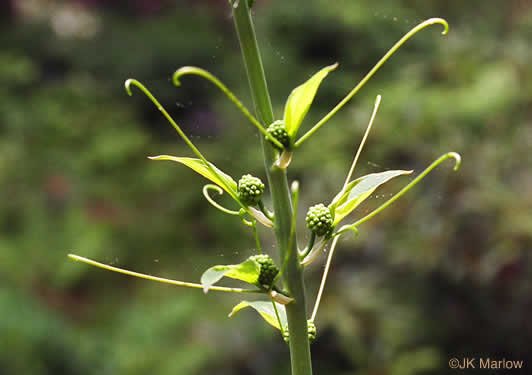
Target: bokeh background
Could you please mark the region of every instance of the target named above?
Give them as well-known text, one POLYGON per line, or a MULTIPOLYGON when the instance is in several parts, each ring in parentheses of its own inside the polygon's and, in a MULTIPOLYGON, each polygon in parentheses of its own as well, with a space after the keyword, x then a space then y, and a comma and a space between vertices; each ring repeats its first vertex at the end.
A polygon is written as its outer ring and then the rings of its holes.
MULTIPOLYGON (((227 314, 240 297, 176 288, 100 270, 66 259, 70 252, 141 272, 196 282, 209 265, 239 262, 254 253, 254 239, 238 220, 216 211, 201 196, 204 179, 181 165, 149 161, 145 156, 163 154, 190 156, 190 152, 149 101, 137 91, 130 99, 123 90, 124 79, 136 77, 151 89, 212 162, 236 178, 248 172, 264 177, 259 141, 254 129, 219 91, 198 77, 184 77, 181 89, 171 85, 171 75, 180 65, 200 65, 222 79, 248 106, 252 106, 227 0, 167 0, 101 1, 3 0, 0 4, 0 318, 0 374, 122 374, 289 374, 288 350, 279 334, 249 310, 229 320, 227 314)), ((435 16, 447 18, 452 30, 443 38, 437 25, 412 38, 334 119, 297 151, 289 177, 301 181, 300 224, 309 205, 330 200, 340 187, 368 121, 376 94, 383 94, 382 106, 359 164, 358 175, 390 169, 421 169, 446 151, 457 151, 464 157, 462 169, 454 174, 449 160, 387 211, 361 227, 358 238, 346 236, 340 243, 317 321, 318 339, 312 346, 315 374, 372 375, 449 374, 449 358, 484 357, 524 360, 528 370, 503 372, 529 374, 532 367, 532 164, 532 2, 525 0, 404 0, 388 1, 350 0, 258 0, 254 7, 256 27, 276 113, 280 118, 288 92, 322 67, 338 61, 341 66, 326 79, 302 128, 307 129, 349 91, 397 39, 420 21, 435 16)), ((359 217, 378 205, 410 179, 405 177, 377 191, 351 218, 359 217)), ((323 257, 306 272, 310 304, 314 299, 323 265, 323 257)), ((277 256, 270 233, 262 231, 263 244, 277 256)), ((298 236, 303 244, 307 234, 302 224, 298 236)))

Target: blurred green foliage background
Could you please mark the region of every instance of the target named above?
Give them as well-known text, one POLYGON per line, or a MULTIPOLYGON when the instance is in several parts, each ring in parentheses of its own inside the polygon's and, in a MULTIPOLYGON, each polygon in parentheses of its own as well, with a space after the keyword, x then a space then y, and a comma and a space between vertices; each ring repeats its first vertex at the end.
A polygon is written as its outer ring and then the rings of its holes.
MULTIPOLYGON (((197 77, 184 77, 180 89, 171 85, 171 74, 181 65, 196 65, 211 71, 252 107, 227 0, 50 1, 46 0, 4 0, 0 6, 0 185, 3 192, 0 207, 0 374, 51 374, 289 374, 288 351, 279 334, 250 311, 228 320, 227 314, 239 297, 166 286, 107 272, 67 260, 70 252, 133 270, 195 282, 210 264, 239 262, 254 252, 252 235, 238 220, 212 209, 200 194, 204 179, 182 166, 148 161, 145 156, 163 154, 190 156, 190 152, 150 102, 137 91, 130 99, 122 88, 124 80, 133 76, 148 86, 210 159, 236 179, 249 172, 265 178, 257 132, 217 90, 197 77)), ((486 357, 524 360, 529 372, 532 365, 532 213, 532 3, 526 0, 482 1, 257 0, 254 8, 257 31, 276 113, 280 118, 288 92, 322 67, 338 61, 341 66, 326 79, 302 128, 307 129, 349 91, 399 37, 422 20, 435 16, 447 18, 452 30, 443 38, 437 25, 413 37, 347 106, 296 153, 289 178, 301 181, 300 223, 309 205, 330 200, 340 187, 368 120, 376 94, 384 98, 356 175, 391 169, 421 170, 443 152, 458 151, 464 159, 460 172, 451 173, 451 162, 440 168, 394 206, 361 228, 360 237, 341 240, 317 321, 318 339, 312 346, 315 374, 372 375, 449 374, 448 360, 453 357, 486 357)), ((405 178, 380 190, 352 216, 359 217, 383 201, 409 180, 405 178)), ((324 258, 308 271, 309 302, 313 302, 323 265, 324 258)), ((261 233, 267 248, 276 256, 272 237, 266 230, 261 233)), ((303 244, 307 234, 302 224, 298 235, 303 244)))

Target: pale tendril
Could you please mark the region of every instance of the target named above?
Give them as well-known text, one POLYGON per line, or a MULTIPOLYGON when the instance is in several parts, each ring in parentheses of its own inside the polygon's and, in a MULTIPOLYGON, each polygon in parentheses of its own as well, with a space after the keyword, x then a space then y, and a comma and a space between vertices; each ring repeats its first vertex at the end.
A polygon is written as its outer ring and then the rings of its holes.
POLYGON ((345 225, 336 233, 328 256, 319 290, 312 315, 311 320, 314 321, 320 302, 327 278, 331 263, 333 254, 340 236, 347 231, 352 230, 358 233, 357 228, 359 225, 370 219, 383 210, 404 194, 423 179, 426 175, 444 161, 452 157, 455 161, 454 171, 458 170, 461 164, 461 158, 459 154, 455 152, 450 152, 441 156, 432 163, 421 173, 413 180, 391 198, 372 212, 350 225, 345 225))
POLYGON ((313 134, 342 108, 369 80, 390 57, 409 39, 419 31, 433 24, 440 24, 444 26, 444 30, 441 35, 446 35, 449 28, 448 24, 444 19, 438 18, 431 18, 421 23, 412 29, 399 40, 379 61, 366 75, 348 95, 335 107, 306 133, 301 138, 295 142, 294 146, 297 147, 313 134))
POLYGON ((179 77, 186 75, 197 75, 206 79, 212 83, 220 89, 237 107, 253 124, 261 133, 278 147, 283 148, 283 145, 278 140, 271 136, 255 117, 250 112, 234 94, 217 78, 209 72, 201 68, 190 66, 186 66, 177 70, 173 75, 173 81, 175 85, 179 87, 181 84, 179 77))
MULTIPOLYGON (((125 274, 131 276, 168 284, 178 286, 188 287, 202 289, 205 287, 201 284, 192 283, 163 278, 136 272, 112 266, 101 263, 87 258, 72 254, 69 254, 68 257, 73 260, 82 262, 96 267, 115 272, 125 274)), ((256 289, 233 288, 216 286, 211 286, 209 290, 213 290, 225 292, 244 293, 264 293, 262 290, 256 289)))
POLYGON ((203 187, 203 194, 209 203, 217 209, 227 214, 236 216, 240 215, 240 211, 236 211, 228 209, 215 202, 209 194, 209 190, 214 190, 220 195, 224 194, 223 193, 223 188, 222 190, 219 186, 212 184, 208 184, 203 187))
POLYGON ((138 81, 134 79, 129 79, 125 81, 125 88, 129 96, 132 96, 131 85, 135 86, 141 90, 155 105, 158 109, 170 123, 175 129, 181 137, 190 148, 203 162, 210 171, 220 179, 229 192, 231 189, 225 182, 223 178, 216 170, 207 160, 199 150, 190 140, 185 134, 177 123, 173 119, 159 102, 147 88, 143 84, 138 81))

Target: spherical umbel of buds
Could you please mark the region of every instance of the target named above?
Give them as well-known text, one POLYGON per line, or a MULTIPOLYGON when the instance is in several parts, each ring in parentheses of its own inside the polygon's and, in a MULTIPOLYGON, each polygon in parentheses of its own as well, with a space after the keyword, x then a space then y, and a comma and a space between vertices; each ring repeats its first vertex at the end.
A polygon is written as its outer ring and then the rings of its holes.
POLYGON ((249 258, 256 261, 260 266, 260 272, 258 282, 262 287, 269 289, 272 285, 275 278, 279 272, 279 268, 275 264, 270 256, 266 254, 258 254, 260 255, 255 255, 249 258))
POLYGON ((249 174, 246 174, 239 180, 238 185, 238 194, 240 199, 244 204, 253 206, 259 203, 264 192, 264 185, 260 179, 249 174))
MULTIPOLYGON (((311 343, 315 340, 316 336, 316 327, 313 321, 309 320, 307 322, 308 338, 310 343, 311 343)), ((289 332, 286 326, 282 331, 282 335, 285 342, 289 343, 289 332)))
MULTIPOLYGON (((277 140, 286 148, 290 148, 290 137, 283 122, 279 120, 272 123, 266 130, 271 136, 277 140)), ((273 146, 278 149, 278 147, 270 141, 273 146)))
POLYGON ((320 203, 309 208, 306 218, 307 227, 317 236, 322 236, 328 234, 332 230, 333 220, 330 210, 325 205, 320 203))

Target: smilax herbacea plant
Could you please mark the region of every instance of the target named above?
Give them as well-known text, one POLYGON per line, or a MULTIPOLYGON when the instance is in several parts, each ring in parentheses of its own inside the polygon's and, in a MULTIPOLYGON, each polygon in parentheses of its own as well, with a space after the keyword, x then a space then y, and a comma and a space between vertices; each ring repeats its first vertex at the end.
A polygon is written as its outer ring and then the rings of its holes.
POLYGON ((203 194, 209 203, 223 213, 235 216, 253 231, 257 253, 239 264, 213 266, 204 272, 199 284, 166 279, 117 268, 75 255, 68 255, 72 259, 109 270, 133 276, 175 285, 203 289, 206 294, 210 290, 238 293, 252 293, 265 296, 263 300, 242 301, 234 307, 229 316, 233 316, 242 309, 249 307, 257 311, 266 322, 278 329, 290 348, 293 375, 308 375, 312 373, 309 343, 316 338, 315 320, 336 246, 341 236, 349 232, 357 232, 359 226, 376 215, 408 191, 445 159, 455 158, 455 171, 460 165, 460 156, 453 152, 442 155, 395 195, 373 211, 353 222, 346 220, 353 211, 379 187, 390 180, 414 172, 406 170, 390 170, 353 178, 356 165, 374 120, 381 101, 381 95, 376 98, 374 109, 344 183, 332 199, 312 206, 307 211, 308 244, 301 249, 296 236, 296 212, 298 208, 299 185, 297 180, 288 185, 287 170, 295 152, 348 102, 401 45, 419 31, 433 24, 443 25, 445 35, 449 27, 444 19, 434 18, 421 23, 401 38, 338 105, 298 139, 298 131, 324 78, 339 65, 335 64, 323 68, 292 91, 286 102, 282 120, 274 117, 250 12, 251 1, 229 0, 255 107, 256 117, 244 106, 222 82, 205 70, 189 66, 178 69, 173 76, 174 85, 180 86, 182 76, 195 75, 208 80, 224 93, 262 135, 261 140, 264 157, 266 181, 273 205, 272 210, 265 207, 262 199, 267 185, 260 178, 244 173, 238 181, 221 171, 203 155, 145 86, 133 78, 124 82, 127 93, 132 95, 132 87, 136 87, 150 99, 171 124, 196 157, 154 156, 149 159, 173 161, 187 166, 211 182, 203 187, 203 194), (306 310, 304 276, 305 267, 317 259, 330 245, 320 287, 310 317, 306 310), (262 252, 257 228, 259 224, 272 228, 276 237, 280 263, 276 265, 271 256, 262 252), (210 194, 212 190, 219 194, 227 193, 235 202, 235 209, 220 206, 210 194), (247 288, 233 288, 216 285, 224 277, 240 280, 251 286, 247 288))

